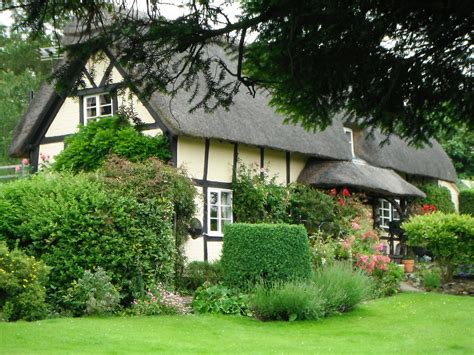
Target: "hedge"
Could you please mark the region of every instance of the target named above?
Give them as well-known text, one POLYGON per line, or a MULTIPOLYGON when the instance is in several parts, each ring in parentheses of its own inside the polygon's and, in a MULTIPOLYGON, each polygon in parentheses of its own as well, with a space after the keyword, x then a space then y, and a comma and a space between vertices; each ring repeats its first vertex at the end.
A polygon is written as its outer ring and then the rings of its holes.
POLYGON ((443 277, 447 282, 451 279, 455 267, 464 264, 474 264, 474 218, 468 215, 452 214, 446 214, 438 212, 433 214, 413 216, 409 221, 405 222, 402 226, 407 236, 407 243, 411 246, 418 246, 423 247, 431 251, 436 261, 442 270, 443 277))
POLYGON ((461 190, 460 194, 459 195, 459 212, 462 214, 470 214, 468 215, 474 216, 474 189, 468 189, 464 190, 461 190))
POLYGON ((311 272, 311 262, 307 234, 305 228, 300 225, 274 224, 236 224, 226 225, 223 247, 222 264, 224 276, 224 281, 228 286, 243 288, 261 281, 270 283, 308 277, 311 272))
POLYGON ((455 208, 454 204, 451 199, 451 195, 448 189, 445 187, 438 186, 438 185, 433 183, 430 183, 420 186, 421 190, 426 193, 427 197, 421 200, 421 204, 435 205, 437 210, 441 212, 447 213, 451 213, 455 212, 455 208))

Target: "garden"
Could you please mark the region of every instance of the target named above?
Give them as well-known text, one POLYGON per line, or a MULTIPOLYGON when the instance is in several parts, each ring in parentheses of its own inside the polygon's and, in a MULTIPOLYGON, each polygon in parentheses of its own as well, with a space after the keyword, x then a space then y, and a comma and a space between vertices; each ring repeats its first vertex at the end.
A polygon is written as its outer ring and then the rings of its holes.
MULTIPOLYGON (((46 157, 41 157, 43 168, 41 173, 0 186, 0 321, 43 321, 34 323, 0 323, 2 334, 16 333, 1 344, 4 352, 26 351, 25 342, 34 349, 55 348, 70 351, 101 348, 104 352, 117 346, 125 350, 123 333, 136 338, 137 346, 178 351, 204 351, 222 337, 220 351, 287 349, 290 353, 302 349, 351 351, 344 342, 335 341, 335 333, 361 349, 367 349, 368 338, 379 343, 367 351, 401 349, 395 334, 403 335, 402 324, 415 317, 412 333, 421 335, 419 327, 429 327, 432 344, 426 345, 434 351, 466 350, 473 348, 461 329, 472 329, 472 321, 466 311, 474 306, 473 298, 457 298, 436 293, 400 294, 400 282, 406 281, 425 291, 441 291, 460 276, 472 275, 474 247, 473 191, 461 193, 461 214, 455 213, 442 188, 428 184, 423 186, 428 198, 414 203, 412 216, 402 225, 407 237, 406 244, 409 252, 419 251, 415 271, 406 275, 402 266, 394 263, 388 255, 380 230, 375 229, 368 197, 345 189, 323 191, 299 184, 280 185, 266 173, 241 164, 233 184, 234 224, 226 225, 222 256, 218 262, 186 262, 183 249, 195 211, 196 190, 184 170, 167 165, 170 155, 165 137, 146 137, 131 126, 127 117, 118 115, 89 124, 68 140, 66 148, 51 165, 46 157), (460 329, 452 335, 456 342, 440 342, 435 335, 444 333, 441 320, 460 329), (295 341, 294 348, 277 348, 283 333, 295 341), (260 329, 267 329, 265 340, 253 348, 262 333, 260 329), (107 336, 99 340, 90 330, 107 336), (200 341, 189 342, 190 334, 200 341), (301 324, 291 328, 286 322, 301 324), (184 339, 172 344, 170 339, 184 339), (49 334, 50 342, 41 334, 49 334)), ((420 344, 413 334, 412 345, 420 344)))

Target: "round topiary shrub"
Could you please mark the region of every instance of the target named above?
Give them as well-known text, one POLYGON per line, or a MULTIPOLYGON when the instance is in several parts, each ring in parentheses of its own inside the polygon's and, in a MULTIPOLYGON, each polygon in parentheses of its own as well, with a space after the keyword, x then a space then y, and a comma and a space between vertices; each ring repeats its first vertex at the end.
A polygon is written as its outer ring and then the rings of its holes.
POLYGON ((274 224, 237 224, 226 225, 222 256, 223 278, 226 284, 233 287, 244 288, 250 285, 261 281, 270 283, 278 281, 285 281, 290 279, 307 278, 311 273, 311 262, 308 239, 305 228, 300 225, 274 224))

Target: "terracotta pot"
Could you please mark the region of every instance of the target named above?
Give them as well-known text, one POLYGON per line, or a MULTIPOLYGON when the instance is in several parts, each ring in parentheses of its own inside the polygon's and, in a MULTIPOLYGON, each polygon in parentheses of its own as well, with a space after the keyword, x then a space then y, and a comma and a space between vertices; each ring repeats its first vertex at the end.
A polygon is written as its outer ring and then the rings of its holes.
POLYGON ((414 270, 414 266, 415 260, 403 260, 402 263, 404 264, 404 268, 406 273, 412 273, 414 270))

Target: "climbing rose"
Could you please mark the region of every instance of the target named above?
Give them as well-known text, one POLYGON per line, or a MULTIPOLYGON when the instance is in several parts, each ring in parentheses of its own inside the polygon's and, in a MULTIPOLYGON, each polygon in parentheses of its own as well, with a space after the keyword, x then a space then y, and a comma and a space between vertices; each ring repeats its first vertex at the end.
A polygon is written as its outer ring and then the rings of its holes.
POLYGON ((346 188, 344 188, 343 191, 343 196, 348 197, 350 196, 350 193, 348 189, 346 188))

